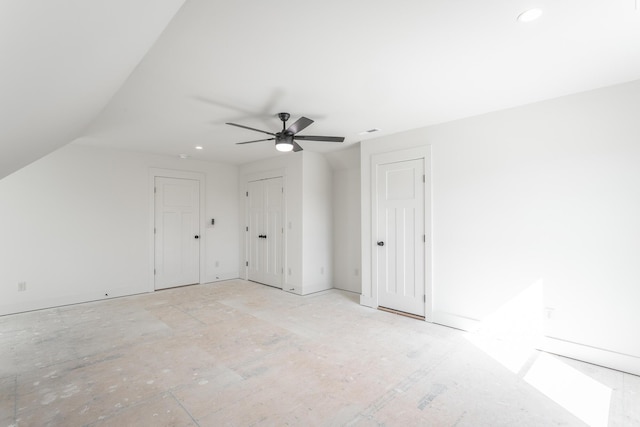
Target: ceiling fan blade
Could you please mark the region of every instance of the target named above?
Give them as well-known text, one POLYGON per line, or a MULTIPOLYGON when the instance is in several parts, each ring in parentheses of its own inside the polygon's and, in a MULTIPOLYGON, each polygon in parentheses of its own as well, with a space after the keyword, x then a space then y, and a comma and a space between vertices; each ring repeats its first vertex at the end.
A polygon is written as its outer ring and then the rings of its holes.
POLYGON ((290 126, 287 128, 285 132, 289 132, 293 134, 295 134, 299 132, 307 127, 313 123, 314 121, 310 119, 305 117, 302 117, 299 119, 290 126))
POLYGON ((344 137, 321 136, 319 136, 299 135, 295 135, 295 139, 301 140, 312 141, 334 142, 344 142, 344 137))
POLYGON ((291 151, 296 152, 301 151, 303 150, 301 146, 294 141, 293 142, 293 150, 291 151))
POLYGON ((246 126, 233 123, 226 123, 227 125, 231 125, 237 127, 255 131, 263 133, 270 135, 275 136, 275 133, 270 132, 257 129, 246 126))
POLYGON ((258 142, 268 141, 275 140, 275 138, 271 138, 267 139, 263 139, 250 141, 236 143, 236 145, 246 144, 258 142))

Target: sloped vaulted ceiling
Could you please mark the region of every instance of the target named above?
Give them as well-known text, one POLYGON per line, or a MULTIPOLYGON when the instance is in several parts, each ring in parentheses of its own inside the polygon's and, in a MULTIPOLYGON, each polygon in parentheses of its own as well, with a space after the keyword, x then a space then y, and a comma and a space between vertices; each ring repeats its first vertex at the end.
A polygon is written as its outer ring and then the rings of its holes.
POLYGON ((82 135, 83 131, 103 109, 138 64, 181 6, 185 0, 119 0, 97 1, 69 0, 2 0, 0 4, 0 179, 82 135))
POLYGON ((303 115, 316 121, 304 134, 346 136, 345 144, 303 143, 305 150, 328 152, 371 138, 625 82, 640 79, 640 12, 636 0, 482 0, 412 0, 390 1, 352 0, 185 0, 126 0, 5 0, 0 3, 0 121, 0 177, 67 142, 175 156, 184 153, 196 159, 239 164, 277 155, 271 142, 236 146, 235 142, 259 139, 262 134, 225 125, 229 121, 269 131, 279 131, 278 111, 290 112, 292 121, 303 115), (542 18, 526 24, 515 20, 520 13, 532 7, 543 8, 542 18), (382 130, 372 134, 361 133, 374 127, 382 130))
POLYGON ((296 0, 188 0, 100 117, 91 125, 81 143, 99 146, 178 156, 181 152, 197 159, 239 164, 278 155, 271 141, 239 146, 234 143, 258 139, 265 135, 225 125, 227 121, 276 132, 281 124, 275 116, 279 111, 290 112, 292 121, 303 115, 316 121, 302 133, 309 135, 333 135, 346 137, 345 144, 301 142, 305 150, 321 152, 338 149, 372 138, 624 82, 640 78, 640 13, 633 0, 573 0, 553 1, 531 0, 403 0, 397 1, 341 0, 304 1, 296 0), (542 18, 530 23, 517 22, 517 15, 532 7, 543 8, 542 18), (360 133, 373 127, 382 131, 368 135, 360 133))

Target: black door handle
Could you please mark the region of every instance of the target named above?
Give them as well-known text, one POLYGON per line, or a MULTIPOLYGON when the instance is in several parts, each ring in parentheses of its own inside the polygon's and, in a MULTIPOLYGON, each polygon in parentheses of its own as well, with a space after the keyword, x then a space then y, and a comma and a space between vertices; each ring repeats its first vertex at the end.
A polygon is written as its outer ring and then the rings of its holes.
POLYGON ((378 241, 377 244, 379 246, 384 246, 384 242, 382 241, 378 241))
POLYGON ((199 239, 199 235, 195 235, 194 237, 195 239, 199 239))

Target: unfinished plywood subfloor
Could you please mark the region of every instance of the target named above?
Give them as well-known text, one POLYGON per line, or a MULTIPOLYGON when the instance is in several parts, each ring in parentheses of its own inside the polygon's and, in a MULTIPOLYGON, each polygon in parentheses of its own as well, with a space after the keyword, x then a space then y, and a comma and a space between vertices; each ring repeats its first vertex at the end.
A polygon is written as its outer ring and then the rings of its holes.
MULTIPOLYGON (((614 427, 640 424, 640 377, 531 351, 519 371, 472 342, 463 332, 362 307, 356 295, 337 290, 301 297, 253 283, 238 280, 0 317, 0 426, 224 426, 276 425, 439 426, 578 426, 602 422, 602 414, 589 416, 530 381, 531 372, 543 355, 611 391, 595 403, 583 399, 578 388, 574 397, 585 411, 606 401, 605 422, 614 427)), ((558 388, 563 389, 562 377, 556 377, 558 388)))

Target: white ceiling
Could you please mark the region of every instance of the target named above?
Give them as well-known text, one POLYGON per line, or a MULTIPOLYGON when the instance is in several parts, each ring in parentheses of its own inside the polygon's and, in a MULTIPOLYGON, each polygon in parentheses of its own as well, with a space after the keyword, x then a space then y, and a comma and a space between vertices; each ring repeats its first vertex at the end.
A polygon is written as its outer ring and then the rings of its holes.
POLYGON ((182 4, 184 0, 120 0, 98 1, 58 0, 0 0, 0 178, 5 176, 82 135, 85 129, 99 114, 155 41, 182 4))
MULTIPOLYGON (((276 112, 291 112, 292 121, 303 115, 317 121, 301 134, 346 136, 345 144, 302 142, 304 150, 333 151, 369 138, 628 81, 640 78, 640 13, 633 0, 482 0, 401 0, 397 1, 325 0, 311 3, 291 0, 249 1, 187 0, 128 78, 124 78, 181 1, 131 0, 79 2, 55 0, 37 2, 17 0, 10 5, 32 4, 17 46, 2 32, 2 48, 9 47, 15 85, 2 78, 3 94, 0 105, 12 114, 10 133, 1 130, 3 157, 6 136, 43 153, 53 134, 81 144, 172 155, 187 154, 194 158, 239 164, 278 155, 271 142, 237 146, 233 143, 262 138, 262 134, 225 125, 228 121, 272 131, 281 129, 276 112), (537 22, 525 24, 516 21, 519 12, 538 6, 545 12, 537 22), (45 70, 32 70, 33 56, 46 65, 45 70), (376 127, 382 132, 362 137, 359 132, 376 127), (42 28, 60 37, 54 43, 42 28)), ((11 17, 0 25, 16 25, 11 17)))

